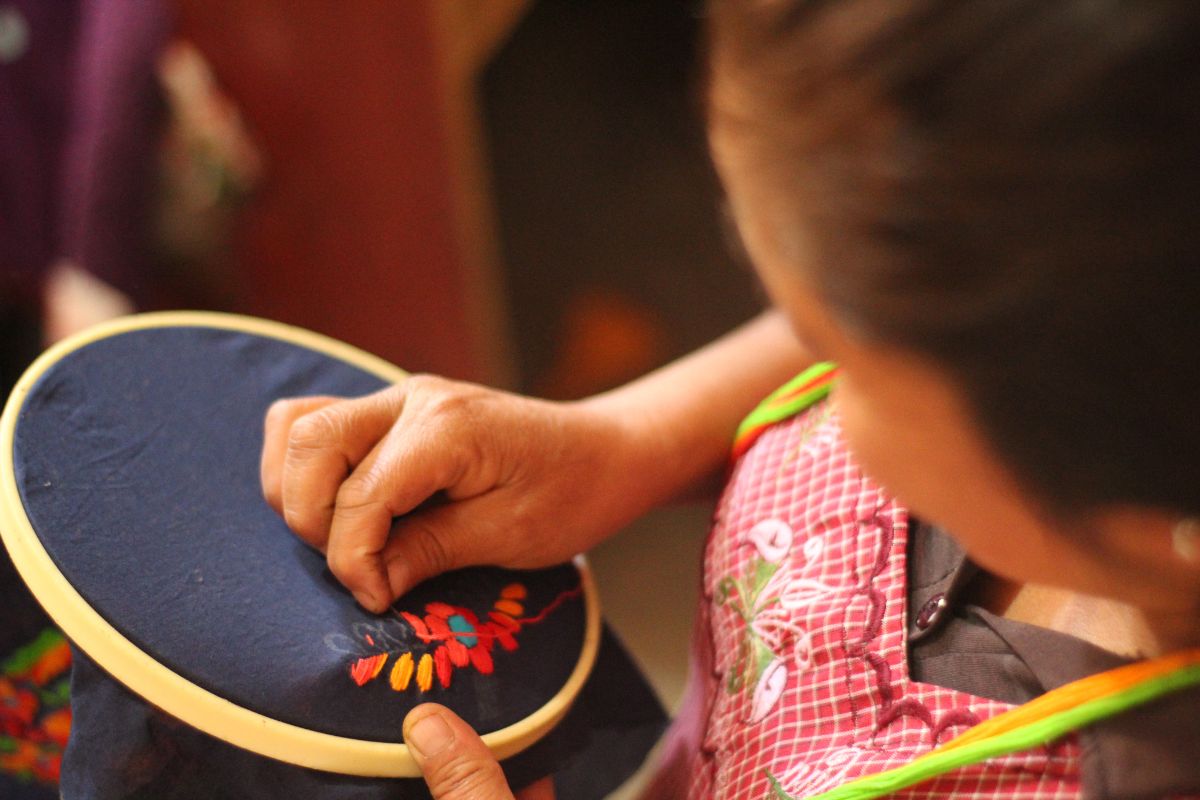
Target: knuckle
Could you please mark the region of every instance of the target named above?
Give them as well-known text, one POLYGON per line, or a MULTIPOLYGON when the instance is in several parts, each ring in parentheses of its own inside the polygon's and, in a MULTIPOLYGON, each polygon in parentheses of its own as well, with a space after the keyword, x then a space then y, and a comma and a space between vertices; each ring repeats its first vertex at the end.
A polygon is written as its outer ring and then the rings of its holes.
POLYGON ((430 418, 434 423, 445 425, 459 424, 472 416, 475 410, 474 398, 460 393, 442 395, 430 403, 429 410, 430 418))
POLYGON ((450 758, 426 778, 431 792, 438 800, 483 800, 494 795, 495 788, 504 785, 505 781, 501 767, 496 761, 465 755, 450 758))
POLYGON ((276 427, 285 423, 292 417, 292 409, 296 403, 293 399, 285 398, 272 402, 267 411, 265 417, 266 423, 268 427, 276 427))
POLYGON ((480 392, 476 387, 430 375, 417 375, 410 378, 409 396, 418 401, 428 420, 439 422, 460 417, 473 409, 479 399, 480 392))
POLYGON ((438 376, 426 373, 411 374, 398 388, 402 388, 410 396, 421 393, 433 392, 438 390, 451 382, 438 376))
POLYGON ((319 449, 335 438, 338 428, 333 412, 328 409, 323 409, 298 418, 291 426, 288 437, 288 447, 290 451, 302 451, 319 449))

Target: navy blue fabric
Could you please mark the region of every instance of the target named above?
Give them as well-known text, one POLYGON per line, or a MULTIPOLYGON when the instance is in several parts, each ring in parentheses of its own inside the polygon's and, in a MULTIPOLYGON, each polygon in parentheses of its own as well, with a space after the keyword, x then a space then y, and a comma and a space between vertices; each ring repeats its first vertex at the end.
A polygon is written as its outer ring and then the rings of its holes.
MULTIPOLYGON (((64 800, 276 800, 426 800, 430 795, 421 779, 380 780, 333 774, 300 768, 254 755, 215 739, 153 709, 76 650, 71 693, 87 700, 77 707, 73 737, 64 759, 62 789, 64 800)), ((605 629, 595 673, 562 723, 552 734, 502 764, 510 785, 517 790, 552 772, 558 800, 602 800, 638 767, 661 733, 665 721, 659 703, 615 637, 605 629)))
MULTIPOLYGON (((426 602, 438 601, 468 608, 484 619, 503 586, 519 580, 530 592, 522 601, 529 617, 555 603, 543 621, 522 626, 515 651, 494 647, 495 675, 482 675, 470 666, 454 670, 449 687, 393 692, 385 674, 360 686, 349 675, 355 660, 386 650, 427 648, 397 614, 378 616, 363 611, 328 572, 322 557, 293 536, 260 496, 258 466, 264 411, 278 397, 312 394, 361 395, 383 387, 381 379, 323 354, 265 337, 205 327, 144 329, 100 340, 66 356, 38 381, 24 404, 15 432, 14 459, 22 498, 34 528, 64 575, 115 628, 169 667, 215 693, 268 716, 327 733, 384 741, 401 741, 400 721, 413 705, 432 700, 450 706, 483 733, 525 718, 556 692, 575 665, 584 631, 583 601, 571 593, 579 576, 571 565, 528 573, 479 568, 441 576, 417 588, 394 607, 423 616, 426 602)), ((282 765, 250 755, 220 757, 226 746, 158 714, 85 662, 73 680, 75 724, 63 771, 64 797, 113 798, 133 796, 126 771, 133 763, 160 777, 183 774, 164 767, 178 757, 218 775, 217 763, 230 766, 230 783, 241 787, 245 775, 273 776, 253 796, 304 797, 409 797, 390 782, 352 780, 282 765)), ((628 732, 624 770, 605 768, 604 775, 616 781, 635 769, 661 727, 663 712, 621 647, 607 642, 608 664, 566 723, 513 768, 513 780, 524 782, 565 769, 590 774, 588 751, 601 755, 597 725, 628 732), (641 707, 607 723, 613 705, 637 696, 641 707)), ((246 796, 217 782, 201 797, 246 796)))
MULTIPOLYGON (((360 688, 349 677, 349 664, 376 651, 364 639, 371 631, 419 657, 426 649, 402 620, 363 611, 328 571, 322 555, 303 544, 263 500, 258 477, 262 419, 273 399, 296 394, 359 395, 382 387, 382 380, 319 353, 276 340, 227 331, 193 328, 144 330, 98 341, 66 357, 40 380, 27 399, 16 430, 16 469, 28 516, 60 570, 99 613, 136 644, 174 670, 227 699, 280 720, 331 734, 401 742, 400 720, 420 700, 446 702, 483 733, 512 724, 540 707, 564 682, 577 661, 584 628, 582 601, 570 600, 553 612, 552 624, 530 625, 519 633, 515 652, 495 651, 496 675, 486 677, 469 668, 456 671, 450 688, 396 693, 381 679, 360 688)), ((474 569, 437 578, 399 601, 396 607, 423 615, 426 602, 438 600, 467 607, 485 619, 502 587, 520 577, 531 592, 525 606, 536 612, 579 583, 576 571, 569 565, 524 576, 501 570, 474 569)))

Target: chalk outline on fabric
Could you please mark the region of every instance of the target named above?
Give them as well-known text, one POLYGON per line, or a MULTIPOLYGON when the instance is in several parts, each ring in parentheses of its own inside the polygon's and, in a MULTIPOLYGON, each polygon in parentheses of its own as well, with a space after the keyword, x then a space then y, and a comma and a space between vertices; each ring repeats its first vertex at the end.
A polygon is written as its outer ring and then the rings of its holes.
MULTIPOLYGON (((294 344, 341 360, 394 384, 407 378, 407 373, 384 360, 332 338, 284 324, 246 316, 202 311, 169 311, 133 315, 102 323, 57 343, 36 359, 15 385, 0 417, 0 535, 23 579, 57 625, 104 670, 148 702, 207 734, 258 754, 303 767, 362 777, 420 777, 420 773, 407 745, 346 737, 314 731, 278 720, 229 701, 174 672, 134 644, 95 610, 66 579, 40 542, 21 501, 13 461, 14 434, 20 410, 36 380, 67 355, 90 344, 125 333, 161 328, 206 328, 251 334, 294 344)), ((561 720, 582 688, 594 664, 601 639, 599 603, 591 573, 582 555, 574 560, 584 589, 586 625, 579 661, 563 686, 541 707, 517 723, 481 736, 498 759, 510 758, 538 741, 561 720)))

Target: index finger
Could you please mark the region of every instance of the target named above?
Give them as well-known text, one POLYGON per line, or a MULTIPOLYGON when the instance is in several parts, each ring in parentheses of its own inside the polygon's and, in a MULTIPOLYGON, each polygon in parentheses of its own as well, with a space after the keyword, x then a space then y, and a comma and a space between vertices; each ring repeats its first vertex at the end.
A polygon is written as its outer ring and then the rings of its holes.
POLYGON ((283 469, 291 427, 297 419, 339 401, 341 398, 326 396, 312 396, 276 400, 269 408, 264 418, 262 451, 260 462, 260 479, 264 498, 277 513, 283 515, 282 491, 283 469))
POLYGON ((326 547, 336 498, 341 484, 387 433, 399 414, 404 402, 402 391, 393 387, 374 394, 326 406, 295 421, 289 431, 282 468, 281 493, 282 513, 290 528, 309 544, 319 549, 326 547))
MULTIPOLYGON (((407 424, 403 414, 392 430, 360 464, 338 490, 329 530, 327 553, 330 570, 356 597, 365 608, 383 612, 394 599, 382 554, 389 540, 394 518, 408 513, 437 492, 453 485, 461 458, 450 434, 418 424, 407 424)), ((442 563, 442 569, 449 569, 456 564, 442 563)))

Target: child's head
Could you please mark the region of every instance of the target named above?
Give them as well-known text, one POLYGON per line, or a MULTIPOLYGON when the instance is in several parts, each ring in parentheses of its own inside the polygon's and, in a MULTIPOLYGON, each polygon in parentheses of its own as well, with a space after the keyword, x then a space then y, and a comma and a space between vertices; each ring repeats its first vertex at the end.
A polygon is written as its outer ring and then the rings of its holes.
POLYGON ((1200 4, 1189 2, 851 0, 715 0, 711 7, 711 130, 714 152, 748 248, 772 294, 818 351, 843 363, 842 412, 848 433, 867 467, 914 507, 959 532, 975 554, 1004 573, 1101 591, 1116 560, 1135 584, 1173 568, 1184 585, 1195 586, 1195 573, 1172 562, 1169 529, 1181 516, 1200 515, 1200 160, 1200 4), (1015 548, 994 544, 1016 525, 1046 533, 1015 548), (1140 543, 1112 531, 1142 527, 1140 543))

